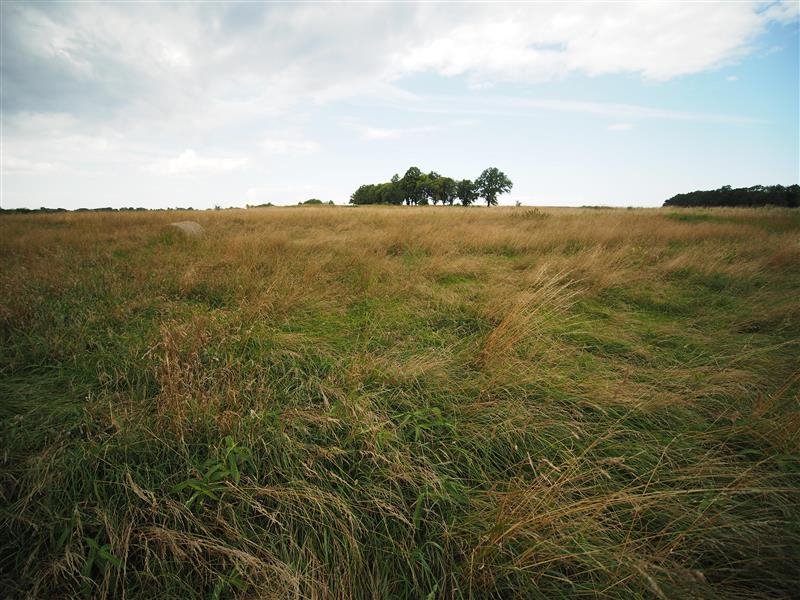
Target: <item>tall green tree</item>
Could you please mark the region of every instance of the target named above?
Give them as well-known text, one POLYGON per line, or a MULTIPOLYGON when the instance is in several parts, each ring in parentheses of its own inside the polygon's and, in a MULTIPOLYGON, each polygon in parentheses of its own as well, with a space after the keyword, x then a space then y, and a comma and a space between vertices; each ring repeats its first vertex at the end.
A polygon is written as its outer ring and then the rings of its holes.
POLYGON ((433 171, 424 175, 423 175, 420 181, 421 192, 427 200, 426 204, 432 201, 434 205, 438 203, 438 199, 436 196, 436 189, 438 184, 438 180, 442 177, 437 172, 433 171))
POLYGON ((469 179, 465 179, 457 182, 456 189, 456 196, 460 201, 463 206, 470 206, 479 196, 479 195, 475 188, 475 184, 469 179))
POLYGON ((351 196, 350 203, 356 205, 372 204, 376 203, 377 197, 376 190, 377 186, 372 184, 366 184, 359 187, 351 196))
POLYGON ((446 204, 452 205, 456 196, 457 186, 456 181, 449 177, 442 176, 435 180, 433 187, 434 197, 434 204, 440 201, 443 205, 446 204))
POLYGON ((406 205, 418 204, 423 191, 420 181, 422 178, 422 173, 420 169, 416 167, 410 167, 399 182, 400 188, 406 205))
POLYGON ((396 205, 402 205, 404 200, 403 193, 398 181, 393 180, 385 184, 383 195, 384 200, 387 204, 396 205))
POLYGON ((486 200, 487 206, 497 205, 497 196, 501 194, 509 192, 514 185, 507 176, 501 171, 494 167, 485 169, 480 176, 475 182, 475 186, 480 196, 486 200))
POLYGON ((394 174, 389 182, 380 184, 380 190, 379 194, 380 198, 380 203, 394 205, 401 205, 404 200, 403 190, 401 188, 399 174, 394 174))

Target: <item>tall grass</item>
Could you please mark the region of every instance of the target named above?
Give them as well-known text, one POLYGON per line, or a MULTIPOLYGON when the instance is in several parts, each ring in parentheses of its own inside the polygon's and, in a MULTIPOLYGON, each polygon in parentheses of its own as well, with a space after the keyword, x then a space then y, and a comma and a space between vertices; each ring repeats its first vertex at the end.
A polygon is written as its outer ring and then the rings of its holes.
POLYGON ((678 220, 667 210, 305 208, 190 213, 6 215, 0 216, 0 506, 0 587, 3 597, 346 598, 791 598, 800 586, 800 218, 791 210, 731 209, 687 212, 678 220), (167 228, 170 221, 196 218, 208 233, 191 240, 167 228))

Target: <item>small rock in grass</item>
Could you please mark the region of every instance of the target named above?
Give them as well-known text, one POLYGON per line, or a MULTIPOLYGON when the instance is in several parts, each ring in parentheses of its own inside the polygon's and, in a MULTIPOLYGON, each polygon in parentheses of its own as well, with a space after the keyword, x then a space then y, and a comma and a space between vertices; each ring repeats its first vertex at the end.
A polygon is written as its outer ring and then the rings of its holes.
POLYGON ((174 222, 169 225, 178 229, 187 235, 193 237, 198 237, 203 235, 204 231, 203 227, 199 223, 192 221, 183 221, 179 222, 174 222))

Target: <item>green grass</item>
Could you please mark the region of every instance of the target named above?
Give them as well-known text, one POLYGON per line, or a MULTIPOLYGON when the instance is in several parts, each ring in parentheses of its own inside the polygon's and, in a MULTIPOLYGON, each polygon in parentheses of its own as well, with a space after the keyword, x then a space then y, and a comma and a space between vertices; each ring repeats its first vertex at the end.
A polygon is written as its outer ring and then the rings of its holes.
POLYGON ((667 218, 677 221, 690 223, 707 222, 723 222, 730 221, 730 218, 707 212, 688 212, 684 213, 667 213, 667 218))
POLYGON ((710 211, 702 224, 661 211, 341 210, 307 208, 205 214, 206 238, 188 241, 164 229, 167 214, 4 216, 0 220, 0 448, 0 596, 9 597, 248 598, 791 598, 800 586, 800 317, 800 271, 793 258, 800 224, 789 211, 710 211))

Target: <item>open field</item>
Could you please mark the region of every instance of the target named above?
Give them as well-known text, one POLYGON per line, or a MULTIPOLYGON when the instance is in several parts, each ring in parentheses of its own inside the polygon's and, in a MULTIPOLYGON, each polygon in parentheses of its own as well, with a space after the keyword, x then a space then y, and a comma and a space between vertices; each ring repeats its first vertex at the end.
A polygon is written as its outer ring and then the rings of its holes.
POLYGON ((0 215, 0 518, 0 597, 253 598, 789 598, 800 587, 800 212, 783 209, 643 210, 326 207, 189 212, 0 215), (206 228, 205 238, 187 240, 167 223, 195 219, 206 228))

